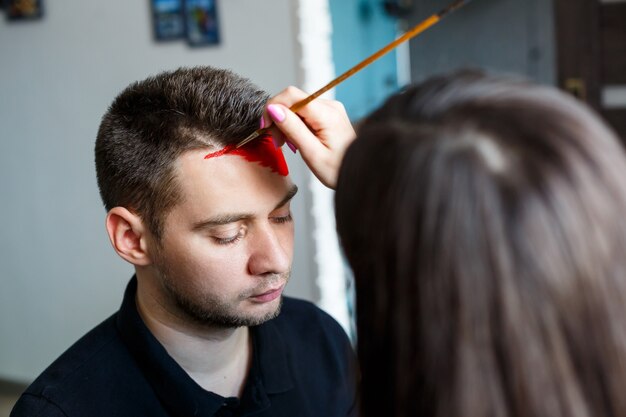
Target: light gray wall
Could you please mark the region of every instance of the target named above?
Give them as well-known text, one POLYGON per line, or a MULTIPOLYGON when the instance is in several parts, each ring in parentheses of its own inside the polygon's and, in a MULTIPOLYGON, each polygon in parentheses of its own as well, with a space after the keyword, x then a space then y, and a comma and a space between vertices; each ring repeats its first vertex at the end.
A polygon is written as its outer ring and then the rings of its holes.
MULTIPOLYGON (((100 118, 116 94, 131 82, 163 70, 184 66, 207 64, 231 69, 252 79, 256 84, 274 93, 291 84, 297 85, 297 51, 293 24, 294 6, 291 0, 229 0, 219 2, 222 42, 220 46, 191 49, 182 42, 159 44, 153 43, 148 1, 49 0, 45 2, 46 16, 42 21, 10 24, 0 17, 0 235, 0 378, 28 382, 81 335, 117 309, 126 283, 133 269, 116 256, 110 246, 104 230, 104 212, 97 191, 93 160, 93 145, 100 118)), ((296 219, 296 255, 293 278, 287 293, 311 299, 316 297, 313 281, 315 274, 311 254, 308 187, 303 186, 293 206, 296 219)), ((295 183, 306 184, 306 171, 298 159, 287 156, 295 183)))
MULTIPOLYGON (((553 8, 553 0, 474 0, 448 17, 419 37, 410 41, 411 70, 412 80, 417 83, 432 74, 450 71, 460 67, 482 67, 492 71, 522 74, 539 82, 549 84, 556 84, 556 71, 553 8)), ((414 25, 431 14, 444 8, 451 0, 414 0, 415 7, 408 23, 414 25)))

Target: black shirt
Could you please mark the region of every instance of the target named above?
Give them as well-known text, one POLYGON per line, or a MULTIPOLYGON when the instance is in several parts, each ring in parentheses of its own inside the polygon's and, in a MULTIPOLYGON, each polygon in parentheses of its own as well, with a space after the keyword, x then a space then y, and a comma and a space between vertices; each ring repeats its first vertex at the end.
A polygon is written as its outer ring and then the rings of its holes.
POLYGON ((332 318, 310 303, 285 297, 280 316, 259 326, 252 327, 253 355, 251 367, 241 398, 226 398, 203 389, 177 364, 144 324, 137 311, 135 301, 137 283, 134 277, 128 285, 120 310, 84 336, 48 367, 22 395, 11 413, 10 417, 25 417, 44 416, 52 417, 143 416, 256 416, 260 417, 281 416, 289 417, 302 416, 328 417, 356 415, 354 356, 347 337, 341 328, 332 318))

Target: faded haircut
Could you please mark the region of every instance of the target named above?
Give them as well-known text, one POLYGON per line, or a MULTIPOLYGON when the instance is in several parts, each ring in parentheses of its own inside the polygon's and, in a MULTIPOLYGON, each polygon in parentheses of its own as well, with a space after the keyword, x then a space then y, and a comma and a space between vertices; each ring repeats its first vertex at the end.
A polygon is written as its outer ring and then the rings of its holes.
POLYGON ((268 94, 245 79, 230 71, 206 66, 180 69, 161 73, 130 85, 117 96, 103 117, 97 136, 95 148, 95 159, 98 185, 101 197, 107 210, 117 206, 125 207, 140 216, 157 239, 162 236, 165 216, 181 198, 174 167, 175 160, 186 151, 202 148, 218 148, 239 142, 257 128, 268 94))

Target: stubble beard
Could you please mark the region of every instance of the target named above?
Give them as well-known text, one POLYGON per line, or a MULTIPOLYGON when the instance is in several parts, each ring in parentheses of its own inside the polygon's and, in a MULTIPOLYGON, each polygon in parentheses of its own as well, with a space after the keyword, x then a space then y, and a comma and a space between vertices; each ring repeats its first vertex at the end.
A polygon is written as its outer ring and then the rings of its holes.
POLYGON ((201 298, 191 296, 177 285, 176 279, 172 277, 164 266, 159 266, 158 270, 161 282, 166 294, 175 307, 188 321, 204 327, 232 328, 257 326, 280 315, 283 300, 281 295, 275 308, 261 315, 248 314, 237 311, 238 306, 241 302, 265 289, 275 283, 289 281, 291 270, 284 274, 275 274, 267 277, 258 287, 239 294, 235 301, 223 300, 212 294, 206 294, 201 298))

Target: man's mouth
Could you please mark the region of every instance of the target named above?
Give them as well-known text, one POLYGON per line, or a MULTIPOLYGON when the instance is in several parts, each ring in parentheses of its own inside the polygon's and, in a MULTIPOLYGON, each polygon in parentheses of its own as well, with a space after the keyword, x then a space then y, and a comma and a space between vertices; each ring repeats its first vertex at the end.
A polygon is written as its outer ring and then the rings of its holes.
POLYGON ((266 303, 274 300, 281 295, 284 288, 284 283, 278 287, 256 295, 251 296, 250 298, 253 302, 262 303, 266 303))

